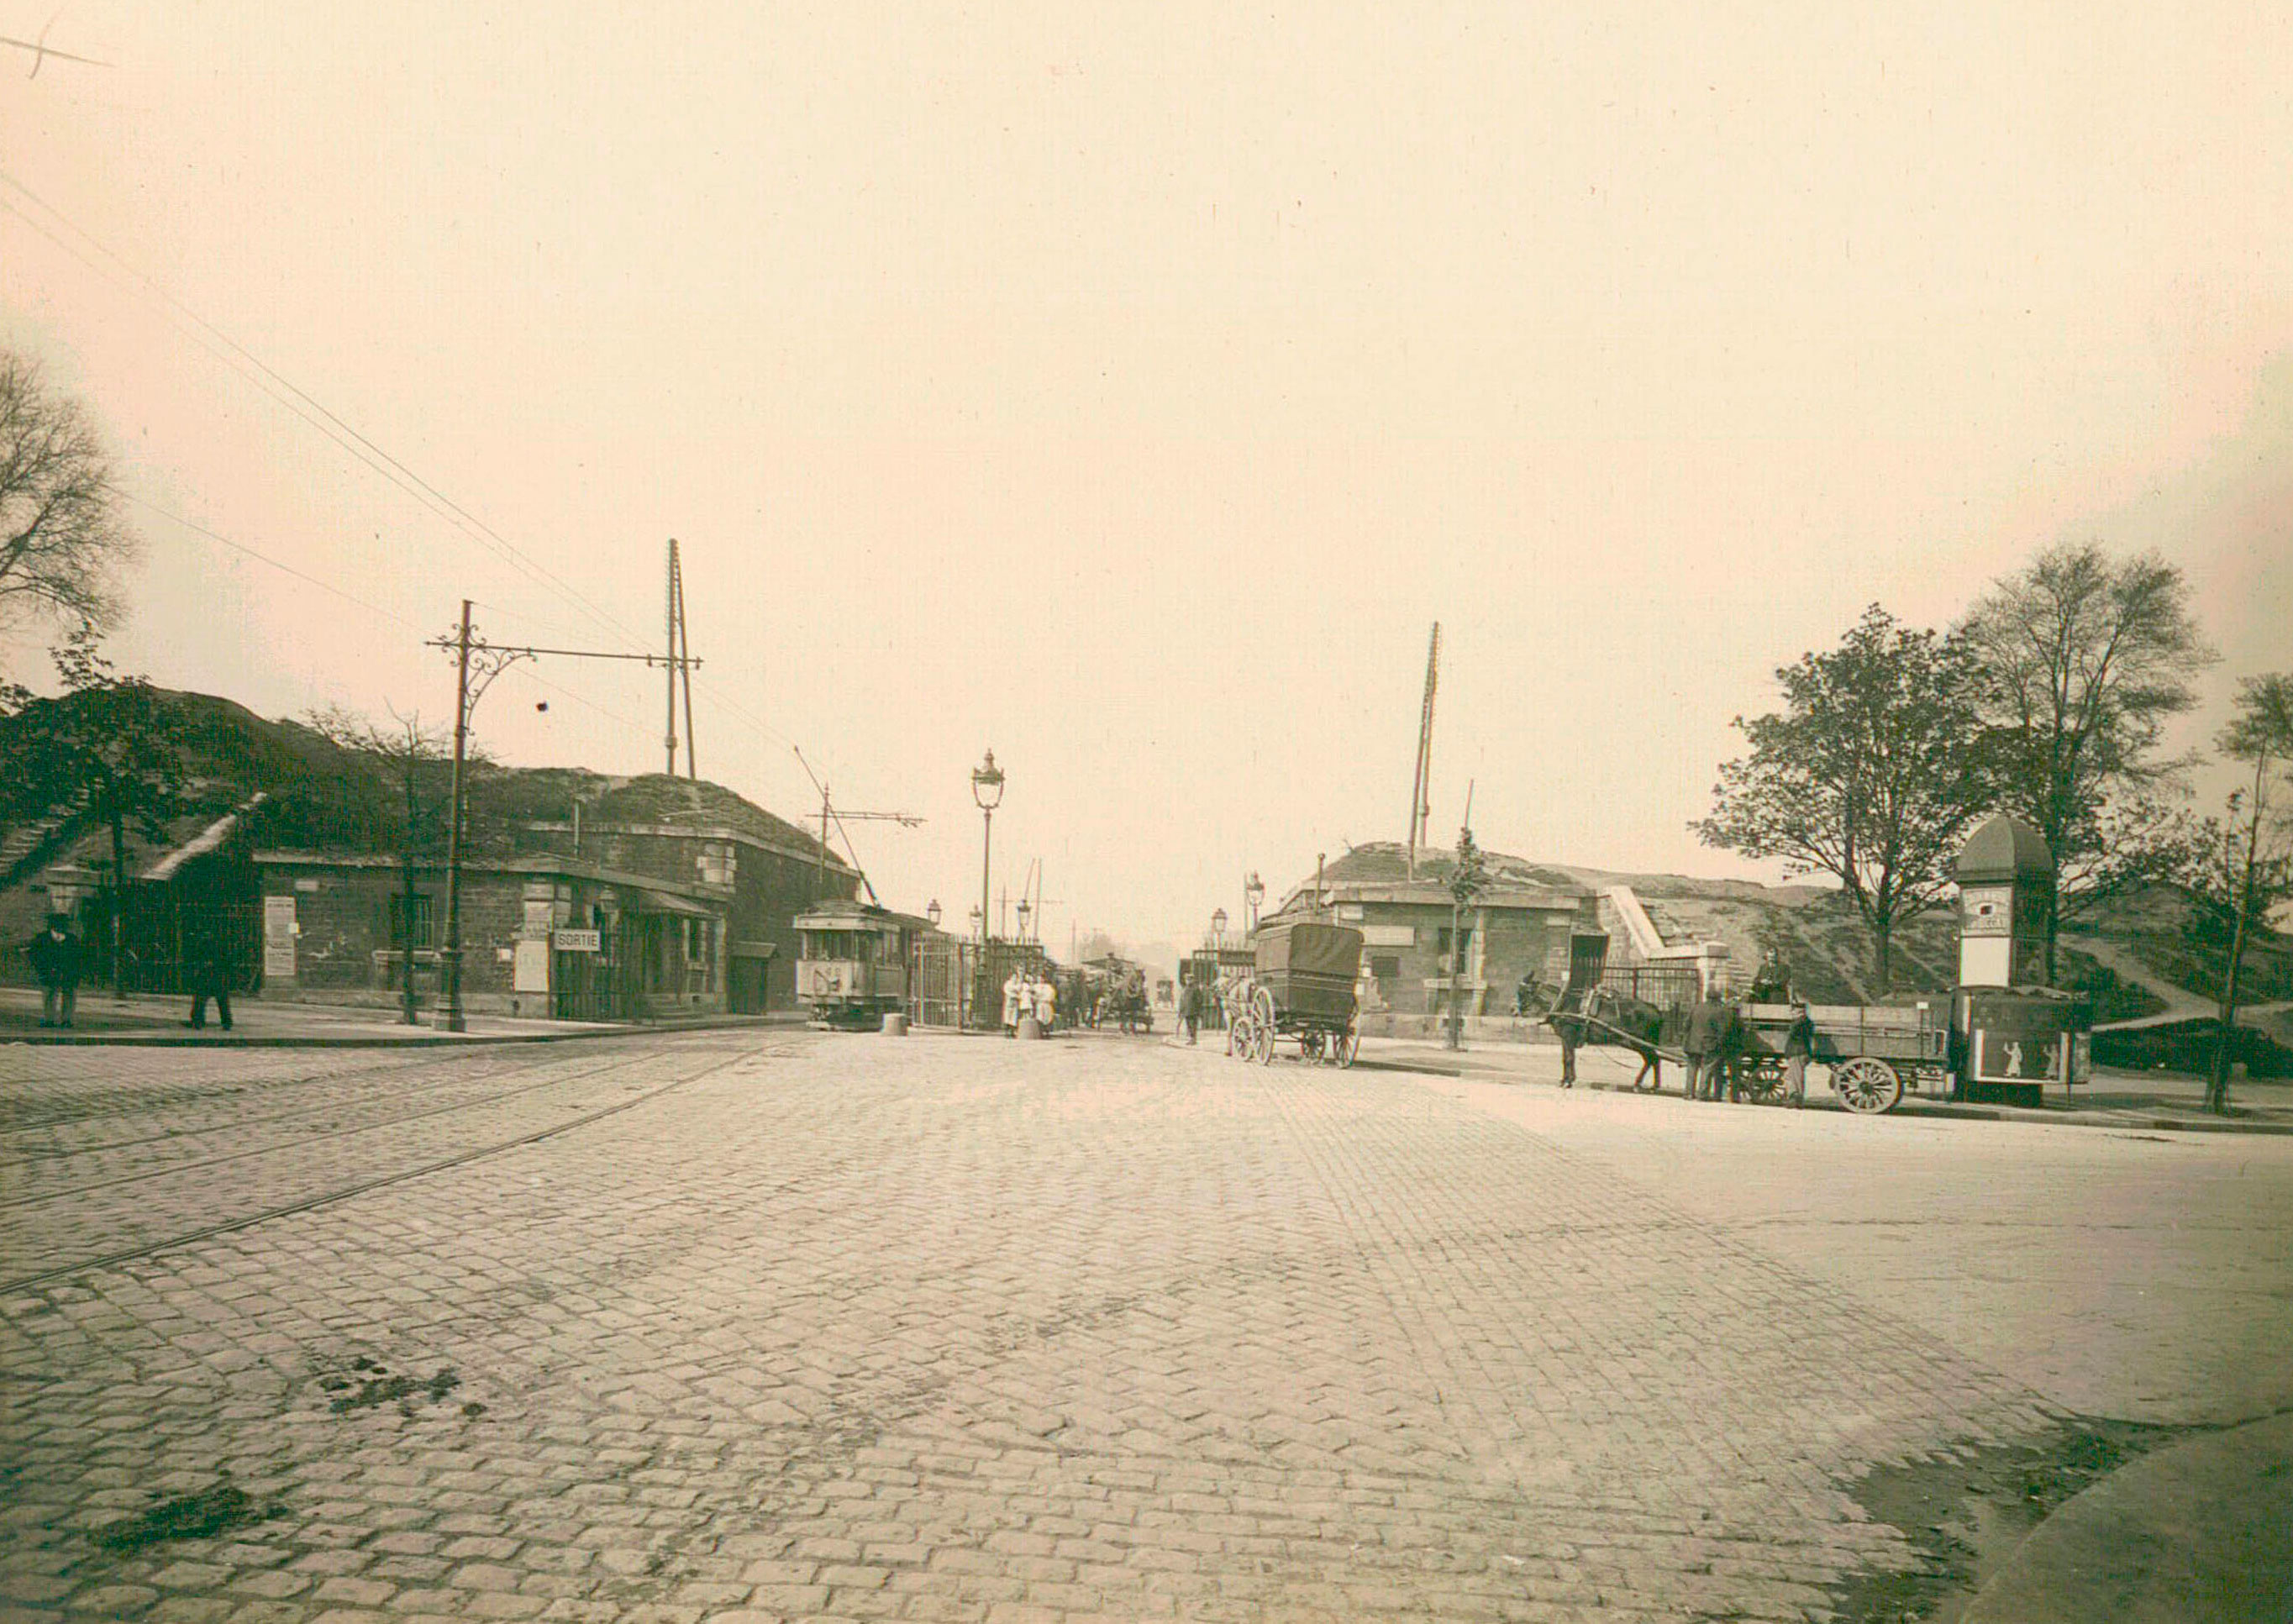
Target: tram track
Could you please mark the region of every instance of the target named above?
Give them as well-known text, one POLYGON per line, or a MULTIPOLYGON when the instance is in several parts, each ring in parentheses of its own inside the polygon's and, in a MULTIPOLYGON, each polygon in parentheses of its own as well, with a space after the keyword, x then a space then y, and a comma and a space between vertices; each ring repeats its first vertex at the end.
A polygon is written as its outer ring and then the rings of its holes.
MULTIPOLYGON (((352 1182, 318 1193, 168 1236, 0 1281, 0 1295, 17 1293, 92 1272, 111 1268, 346 1200, 373 1192, 467 1165, 567 1134, 633 1110, 751 1057, 746 1051, 730 1054, 694 1071, 630 1097, 510 1138, 352 1182)), ((142 1176, 161 1177, 177 1175, 199 1164, 180 1164, 142 1176)), ((627 1062, 616 1059, 579 1075, 584 1078, 627 1062)), ((516 1092, 529 1092, 554 1085, 543 1084, 516 1092)))
MULTIPOLYGON (((356 1101, 330 1100, 300 1104, 256 1116, 240 1117, 207 1126, 185 1127, 84 1145, 23 1150, 5 1144, 10 1135, 52 1132, 54 1127, 101 1114, 93 1111, 53 1124, 44 1123, 0 1131, 0 1169, 45 1169, 71 1159, 131 1150, 151 1144, 175 1143, 355 1108, 356 1101)), ((264 1088, 320 1087, 351 1084, 409 1070, 437 1055, 395 1058, 391 1063, 265 1082, 264 1088)), ((500 1057, 494 1063, 524 1075, 546 1066, 565 1063, 562 1054, 523 1054, 500 1057)), ((213 1100, 218 1096, 189 1091, 190 1100, 213 1100)), ((0 1209, 17 1203, 0 1200, 0 1209)), ((168 1100, 154 1102, 159 1105, 179 1103, 168 1100)))
MULTIPOLYGON (((72 1184, 36 1194, 0 1200, 0 1212, 11 1211, 130 1184, 226 1165, 325 1140, 384 1130, 459 1111, 478 1110, 504 1101, 578 1082, 627 1062, 616 1058, 579 1071, 487 1095, 370 1121, 297 1135, 289 1143, 274 1142, 229 1153, 176 1161, 111 1178, 72 1184)), ((164 1135, 100 1147, 105 1151, 232 1131, 341 1108, 332 1103, 178 1135, 164 1135)))
POLYGON ((0 1148, 8 1157, 30 1161, 44 1156, 77 1153, 77 1150, 19 1149, 15 1141, 66 1129, 115 1113, 119 1096, 131 1096, 139 1108, 157 1110, 387 1074, 417 1066, 435 1054, 417 1052, 392 1054, 388 1058, 342 1071, 246 1079, 227 1092, 209 1087, 162 1084, 112 1085, 107 1091, 36 1101, 13 1097, 0 1103, 0 1148))

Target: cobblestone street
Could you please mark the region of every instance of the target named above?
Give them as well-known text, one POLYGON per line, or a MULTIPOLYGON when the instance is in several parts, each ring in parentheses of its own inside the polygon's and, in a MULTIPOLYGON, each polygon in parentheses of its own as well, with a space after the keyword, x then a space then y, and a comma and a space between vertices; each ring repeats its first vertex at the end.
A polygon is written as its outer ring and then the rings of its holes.
MULTIPOLYGON (((1965 1200, 1963 1162, 2010 1202, 2014 1147, 2059 1165, 2045 1192, 2066 1256, 2124 1227, 2106 1181, 2078 1177, 2035 1130, 1981 1123, 1911 1124, 1481 1087, 1388 1072, 1249 1066, 1147 1039, 1011 1043, 746 1031, 474 1054, 0 1050, 0 1618, 266 1621, 436 1619, 1745 1619, 1825 1618, 1842 1584, 1926 1560, 1908 1532, 1867 1515, 1851 1488, 1873 1466, 2038 1436, 2094 1395, 2003 1314, 1988 1339, 1968 1331, 1948 1258, 1857 1288, 1858 1271, 1729 1215, 1727 1156, 1771 1192, 1816 1166, 1841 1190, 1882 1176, 1916 1210, 1965 1200), (1684 1153, 1679 1137, 1699 1108, 1728 1127, 1684 1153)), ((2160 1196, 2142 1209, 2144 1270, 2236 1306, 2192 1320, 2224 1365, 2282 1337, 2293 1140, 2176 1144, 2092 1134, 2113 1166, 2160 1196), (2208 1223, 2171 1230, 2182 1190, 2250 1219, 2247 1253, 2208 1223)), ((2166 1323, 2118 1344, 2124 1390, 2148 1393, 2188 1351, 2166 1323)), ((2103 1269, 2084 1289, 2125 1321, 2103 1269)))

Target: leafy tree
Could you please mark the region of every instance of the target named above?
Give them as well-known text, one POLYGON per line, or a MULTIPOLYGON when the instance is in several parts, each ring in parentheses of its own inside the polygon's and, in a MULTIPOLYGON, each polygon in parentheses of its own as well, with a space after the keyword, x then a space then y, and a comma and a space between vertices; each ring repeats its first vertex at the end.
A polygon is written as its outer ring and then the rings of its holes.
POLYGON ((54 698, 29 698, 20 688, 12 691, 16 702, 0 727, 0 816, 41 816, 79 799, 111 832, 111 861, 107 890, 112 984, 122 985, 122 913, 127 874, 126 836, 131 828, 148 843, 167 838, 166 820, 186 809, 190 793, 181 761, 179 718, 166 699, 141 676, 119 678, 95 649, 93 629, 85 624, 53 657, 65 691, 54 698))
POLYGON ((2226 1112, 2244 957, 2254 931, 2265 928, 2269 911, 2293 893, 2293 810, 2272 795, 2293 788, 2293 674, 2274 674, 2243 680, 2235 713, 2216 740, 2224 754, 2254 766, 2250 795, 2241 788, 2229 796, 2226 821, 2213 825, 2207 860, 2192 873, 2192 944, 2216 947, 2222 962, 2216 1046, 2208 1077, 2205 1108, 2216 1113, 2226 1112))
POLYGON ((2044 836, 2056 867, 2046 912, 2046 973, 2054 981, 2061 922, 2126 883, 2157 871, 2171 853, 2169 799, 2190 762, 2161 755, 2164 726, 2197 700, 2192 680, 2215 658, 2190 612, 2187 586, 2180 570, 2152 553, 2115 560, 2098 544, 2051 547, 2026 569, 1996 582, 1969 613, 1960 631, 1981 664, 1986 752, 2003 803, 2044 836))
POLYGON ((113 623, 119 610, 116 574, 134 551, 134 538, 117 516, 111 468, 99 437, 76 403, 46 391, 36 365, 13 354, 0 351, 0 628, 20 617, 46 617, 101 631, 113 623))
POLYGON ((1936 904, 1951 881, 1951 863, 1971 823, 1984 809, 1984 785, 1976 750, 1975 669, 1962 642, 1905 626, 1874 603, 1832 651, 1810 653, 1775 674, 1787 704, 1784 711, 1734 723, 1752 745, 1750 754, 1722 766, 1712 815, 1689 826, 1705 844, 1782 863, 1792 875, 1824 874, 1836 879, 1872 935, 1874 985, 1882 996, 1892 983, 1893 933, 1899 923, 1936 904))
POLYGON ((1464 911, 1488 888, 1490 878, 1486 859, 1468 827, 1461 828, 1455 858, 1446 884, 1454 902, 1449 970, 1450 990, 1447 1047, 1462 1048, 1462 1021, 1463 1000, 1464 937, 1463 920, 1464 911))

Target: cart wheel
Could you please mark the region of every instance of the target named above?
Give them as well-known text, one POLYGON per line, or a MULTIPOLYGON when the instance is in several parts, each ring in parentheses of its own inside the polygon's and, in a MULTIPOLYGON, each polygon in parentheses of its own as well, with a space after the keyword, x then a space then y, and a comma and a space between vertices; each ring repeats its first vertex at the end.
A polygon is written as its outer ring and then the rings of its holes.
POLYGON ((1334 1064, 1341 1068, 1350 1067, 1357 1057, 1360 1039, 1357 1032, 1349 1030, 1334 1035, 1332 1057, 1334 1064))
POLYGON ((1900 1076, 1888 1062, 1871 1056, 1857 1056, 1841 1062, 1834 1072, 1833 1084, 1843 1105, 1851 1111, 1876 1114, 1891 1111, 1902 1098, 1903 1084, 1900 1076))
POLYGON ((1767 1057, 1746 1063, 1740 1076, 1740 1086, 1744 1097, 1755 1103, 1772 1104, 1783 1103, 1787 1097, 1785 1072, 1780 1062, 1767 1057))
POLYGON ((1310 1029, 1300 1034, 1301 1057, 1309 1063, 1318 1063, 1325 1058, 1325 1034, 1319 1030, 1310 1029))
POLYGON ((1252 1026, 1246 1014, 1240 1014, 1228 1026, 1226 1051, 1229 1056, 1237 1056, 1246 1060, 1250 1057, 1252 1026))
POLYGON ((1272 995, 1269 989, 1260 986, 1253 989, 1251 998, 1250 1007, 1253 1020, 1270 1032, 1276 1029, 1276 1015, 1272 995))
POLYGON ((1260 1065, 1269 1065, 1275 1054, 1276 1038, 1276 1028, 1270 1021, 1261 1022, 1252 1021, 1253 1044, 1250 1058, 1260 1065))

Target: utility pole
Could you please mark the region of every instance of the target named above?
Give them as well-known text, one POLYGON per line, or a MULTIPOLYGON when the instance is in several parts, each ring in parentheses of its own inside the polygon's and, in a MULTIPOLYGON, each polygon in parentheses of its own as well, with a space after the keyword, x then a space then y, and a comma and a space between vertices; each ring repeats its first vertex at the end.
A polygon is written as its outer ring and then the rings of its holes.
MULTIPOLYGON (((442 1030, 459 1032, 466 1029, 461 1000, 460 879, 465 824, 466 743, 471 712, 492 680, 513 663, 546 655, 584 658, 636 660, 650 666, 662 659, 657 655, 491 643, 474 633, 471 622, 472 600, 463 600, 458 630, 426 642, 447 652, 457 662, 458 685, 448 856, 446 941, 440 954, 444 1005, 440 1022, 442 1030)), ((671 654, 668 662, 673 672, 697 667, 701 662, 686 655, 671 654)))
POLYGON ((457 643, 458 695, 451 774, 446 934, 441 957, 445 996, 444 1030, 463 1032, 466 1026, 461 1003, 461 954, 459 906, 461 852, 464 830, 464 778, 470 699, 471 600, 462 600, 457 643))
POLYGON ((691 658, 678 544, 674 537, 668 541, 665 603, 666 650, 663 663, 667 671, 665 740, 666 751, 665 775, 675 777, 677 743, 677 723, 679 676, 683 675, 687 778, 698 778, 694 760, 690 672, 700 662, 691 658))
POLYGON ((1441 628, 1438 621, 1433 624, 1429 650, 1407 836, 1406 878, 1414 880, 1417 849, 1423 839, 1425 821, 1430 818, 1430 768, 1441 628))
POLYGON ((853 811, 832 808, 829 786, 814 772, 799 748, 790 747, 822 796, 821 835, 816 855, 814 900, 826 893, 825 866, 829 848, 831 823, 843 836, 853 860, 854 870, 872 900, 876 898, 872 886, 859 866, 848 833, 843 827, 845 820, 892 821, 909 828, 919 827, 926 820, 920 816, 898 812, 853 811))

